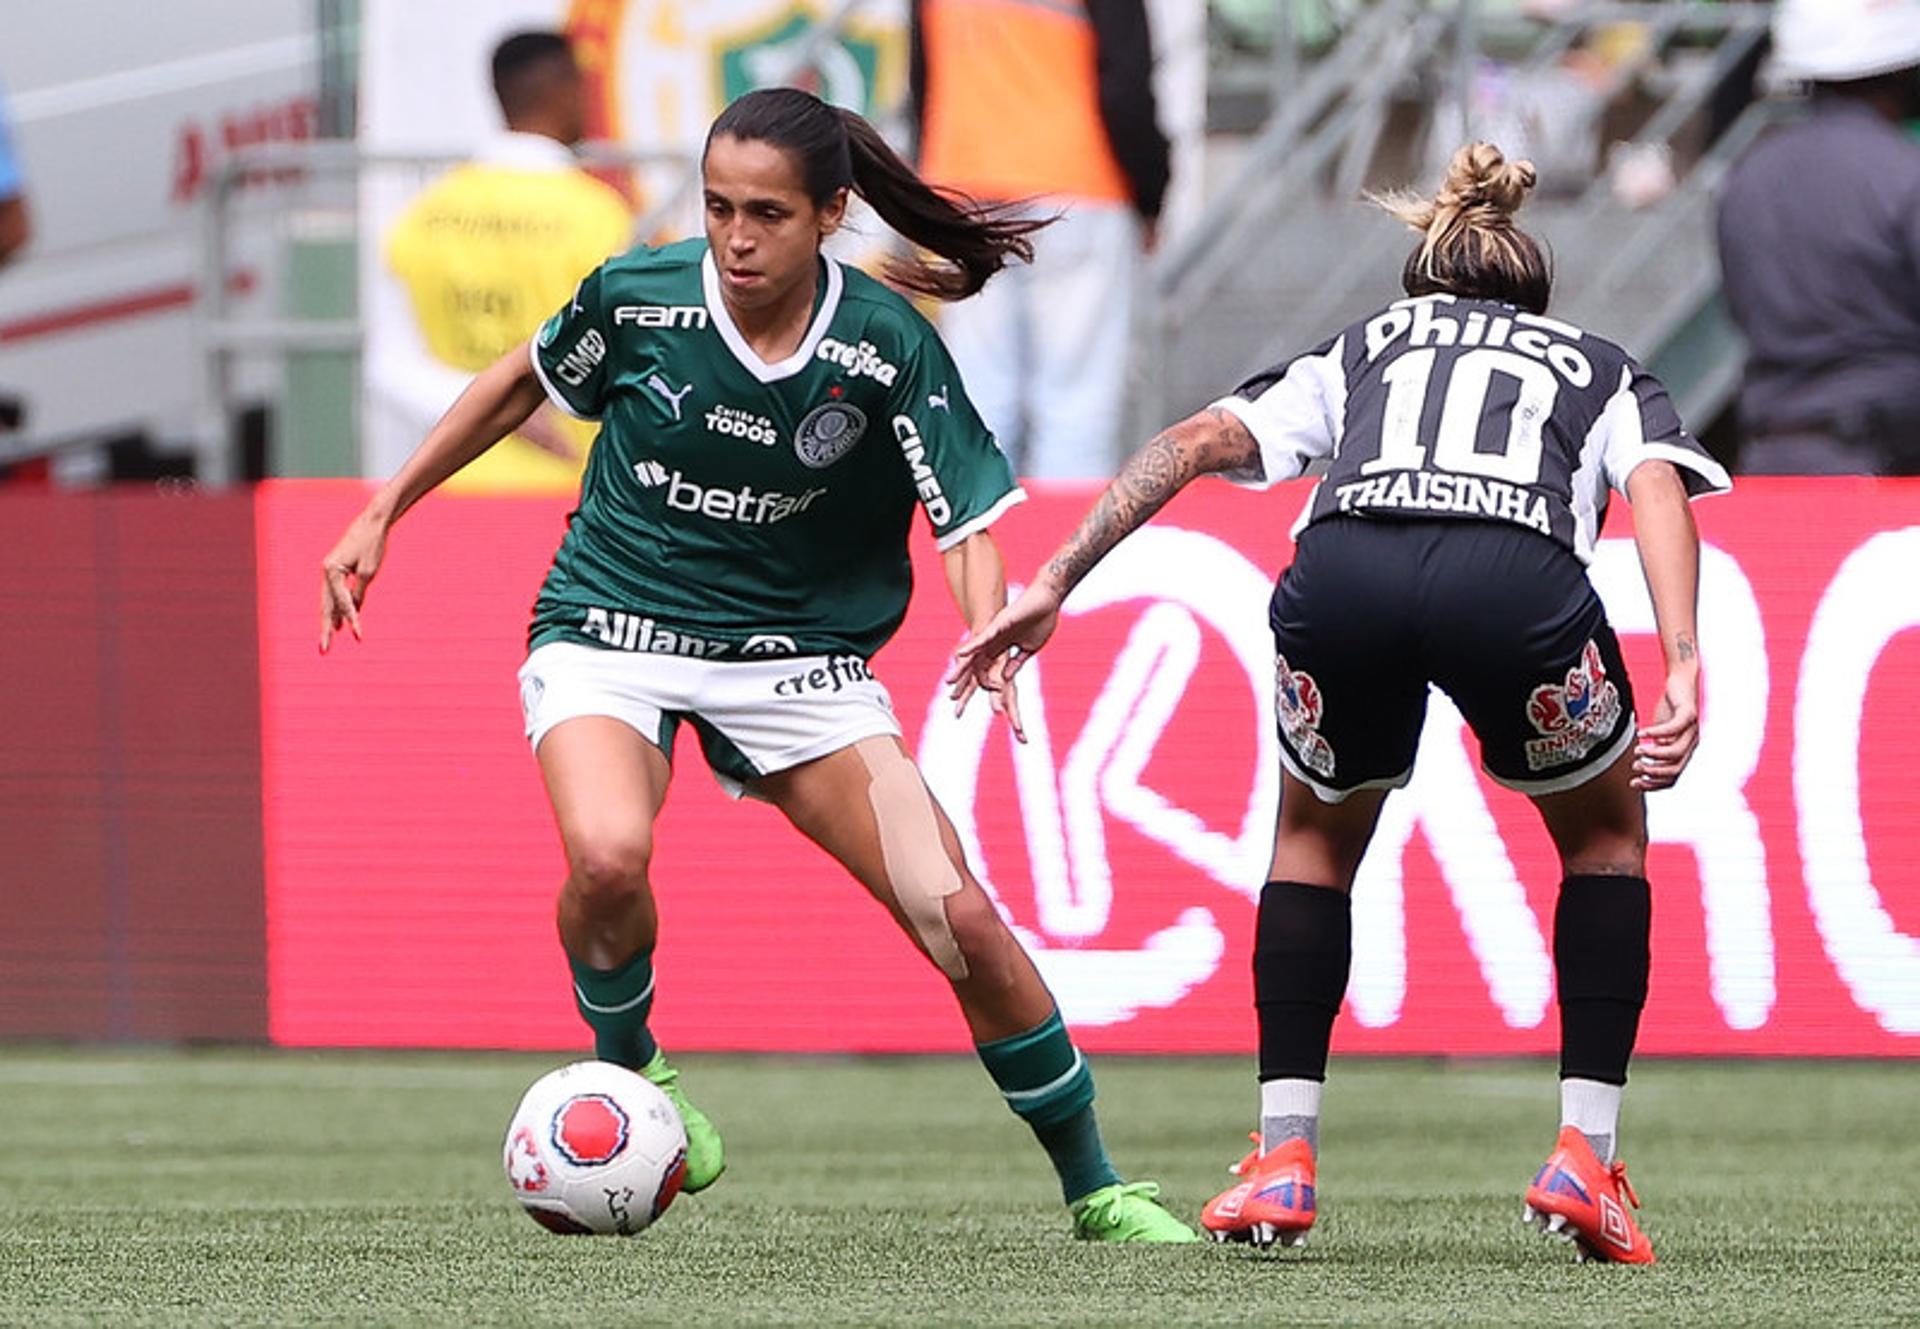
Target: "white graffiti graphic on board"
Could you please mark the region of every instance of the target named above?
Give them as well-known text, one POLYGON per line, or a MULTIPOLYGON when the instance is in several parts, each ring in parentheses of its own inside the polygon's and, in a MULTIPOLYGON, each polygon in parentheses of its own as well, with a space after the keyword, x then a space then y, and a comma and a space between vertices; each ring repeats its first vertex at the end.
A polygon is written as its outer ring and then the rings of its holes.
MULTIPOLYGON (((1045 670, 1075 648, 1059 643, 1022 671, 1022 708, 1031 742, 1017 746, 984 705, 955 718, 942 688, 930 707, 918 754, 930 785, 948 811, 974 866, 1052 985, 1070 1022, 1103 1026, 1176 1003, 1218 971, 1225 945, 1213 908, 1187 904, 1139 946, 1103 945, 1117 889, 1107 847, 1108 818, 1129 825, 1234 895, 1236 909, 1256 900, 1265 875, 1278 782, 1272 714, 1272 647, 1261 608, 1271 588, 1268 576, 1227 543, 1197 532, 1151 526, 1129 538, 1088 576, 1065 607, 1068 617, 1135 600, 1145 605, 1106 675, 1081 731, 1063 753, 1048 721, 1045 670), (1172 792, 1149 787, 1142 775, 1159 741, 1204 742, 1192 723, 1174 724, 1200 659, 1204 627, 1224 640, 1246 678, 1258 753, 1240 826, 1230 833, 1209 827, 1172 792), (976 814, 982 761, 992 740, 1009 743, 1032 883, 1032 919, 1018 917, 992 885, 996 868, 982 849, 976 814)), ((1364 1028, 1395 1026, 1405 1013, 1409 951, 1404 896, 1405 851, 1417 832, 1432 851, 1486 992, 1509 1028, 1538 1028, 1552 1007, 1549 929, 1529 901, 1483 791, 1460 712, 1438 692, 1432 694, 1412 782, 1387 802, 1354 888, 1354 951, 1348 1010, 1364 1028)), ((1702 547, 1701 627, 1723 658, 1745 665, 1712 676, 1711 714, 1684 793, 1649 800, 1650 839, 1689 847, 1699 864, 1712 996, 1731 1029, 1762 1028, 1777 999, 1766 857, 1745 788, 1757 767, 1768 702, 1766 643, 1753 591, 1734 559, 1710 544, 1702 547)), ((1836 713, 1808 730, 1841 735, 1840 758, 1804 741, 1801 762, 1800 799, 1859 840, 1858 813, 1837 772, 1857 746, 1860 682, 1878 651, 1913 611, 1902 603, 1883 615, 1860 658, 1814 671, 1842 681, 1802 693, 1801 710, 1836 713)), ((1872 986, 1854 974, 1906 973, 1913 942, 1886 924, 1871 891, 1824 864, 1809 875, 1816 917, 1850 987, 1872 986), (1845 950, 1857 916, 1876 923, 1876 946, 1845 950)), ((1631 540, 1602 540, 1590 572, 1622 635, 1652 631, 1652 614, 1631 540)), ((1911 1007, 1882 993, 1867 1003, 1890 1029, 1912 1027, 1911 1007)))
MULTIPOLYGON (((1135 599, 1147 604, 1118 653, 1078 736, 1062 752, 1047 719, 1045 668, 1049 657, 1036 658, 1020 675, 1021 706, 1030 742, 1016 745, 987 707, 977 703, 957 718, 941 689, 930 707, 917 755, 930 785, 954 823, 972 866, 1033 955, 1072 1025, 1123 1023, 1142 1010, 1172 1006, 1218 971, 1225 941, 1212 909, 1190 904, 1137 946, 1100 946, 1113 910, 1115 884, 1107 844, 1107 817, 1124 822, 1238 897, 1235 908, 1257 898, 1269 854, 1278 775, 1271 718, 1272 649, 1262 610, 1271 589, 1270 577, 1229 545, 1203 533, 1153 526, 1131 536, 1088 575, 1065 606, 1069 618, 1135 599), (1230 832, 1214 829, 1170 794, 1147 785, 1142 772, 1174 719, 1201 658, 1202 626, 1221 636, 1246 676, 1249 708, 1245 720, 1257 734, 1256 759, 1240 824, 1230 832), (1017 918, 993 883, 997 868, 984 851, 975 818, 982 762, 990 740, 1009 743, 1032 883, 1033 919, 1017 918)), ((1190 729, 1173 741, 1195 741, 1190 729)))

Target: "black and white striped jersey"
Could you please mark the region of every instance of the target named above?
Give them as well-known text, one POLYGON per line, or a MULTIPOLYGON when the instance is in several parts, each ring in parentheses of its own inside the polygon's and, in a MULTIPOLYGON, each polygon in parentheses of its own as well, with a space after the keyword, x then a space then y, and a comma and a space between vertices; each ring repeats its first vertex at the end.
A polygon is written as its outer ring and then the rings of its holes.
POLYGON ((1303 475, 1321 475, 1294 531, 1332 515, 1495 520, 1531 527, 1589 561, 1613 489, 1624 493, 1628 475, 1644 460, 1674 463, 1693 496, 1728 490, 1729 476, 1684 430, 1664 387, 1618 346, 1566 323, 1492 301, 1432 295, 1398 301, 1307 352, 1251 378, 1214 405, 1239 417, 1260 446, 1260 470, 1226 477, 1257 488, 1303 475))

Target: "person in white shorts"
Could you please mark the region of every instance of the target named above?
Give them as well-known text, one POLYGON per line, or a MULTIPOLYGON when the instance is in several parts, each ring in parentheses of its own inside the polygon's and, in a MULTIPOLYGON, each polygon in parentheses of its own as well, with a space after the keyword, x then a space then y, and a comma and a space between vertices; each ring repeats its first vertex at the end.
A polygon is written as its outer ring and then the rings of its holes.
MULTIPOLYGON (((1109 1162, 1094 1118, 1092 1077, 1040 975, 966 865, 956 835, 903 746, 889 700, 867 662, 900 625, 911 591, 907 538, 915 508, 923 511, 942 554, 948 584, 970 628, 983 626, 1006 601, 1003 561, 987 527, 1023 495, 932 328, 899 293, 820 254, 821 241, 841 224, 850 188, 932 259, 897 262, 894 283, 946 300, 969 296, 1010 260, 1029 258, 1036 222, 962 205, 924 185, 864 120, 793 89, 753 92, 730 105, 711 128, 703 164, 706 239, 629 252, 597 268, 534 338, 484 371, 323 559, 321 647, 357 617, 393 522, 419 499, 524 421, 542 401, 600 423, 568 530, 536 602, 521 686, 524 715, 568 857, 557 913, 579 1008, 601 1058, 635 1068, 673 1095, 688 1128, 687 1192, 710 1186, 725 1166, 720 1134, 688 1101, 648 1028, 658 921, 649 867, 655 818, 667 793, 675 734, 689 724, 722 784, 771 802, 872 892, 950 983, 981 1057, 1012 1110, 1027 1120, 1055 1166, 1079 1236, 1104 1241, 1197 1241, 1196 1234, 1157 1204, 1152 1183, 1124 1184, 1109 1162)), ((1004 690, 992 700, 1019 734, 1018 706, 1004 690)))

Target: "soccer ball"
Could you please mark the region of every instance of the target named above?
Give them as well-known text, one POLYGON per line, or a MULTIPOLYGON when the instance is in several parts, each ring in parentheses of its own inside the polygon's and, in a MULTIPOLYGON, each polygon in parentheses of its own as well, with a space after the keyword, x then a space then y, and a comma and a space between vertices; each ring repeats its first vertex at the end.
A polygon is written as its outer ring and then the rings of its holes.
POLYGON ((527 1090, 509 1125, 503 1149, 505 1173, 517 1199, 536 1222, 556 1233, 636 1235, 658 1219, 679 1192, 685 1172, 687 1142, 683 1123, 668 1097, 639 1074, 607 1062, 582 1061, 544 1075, 527 1090))

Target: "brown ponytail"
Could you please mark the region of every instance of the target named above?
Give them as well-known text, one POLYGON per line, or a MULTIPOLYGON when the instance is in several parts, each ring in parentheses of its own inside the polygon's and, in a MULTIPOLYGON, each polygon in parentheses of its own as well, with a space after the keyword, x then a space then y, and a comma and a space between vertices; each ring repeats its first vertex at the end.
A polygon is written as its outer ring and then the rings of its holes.
POLYGON ((1053 219, 1018 216, 1012 207, 983 205, 954 192, 931 187, 904 163, 869 122, 854 112, 833 108, 800 89, 778 88, 749 92, 729 105, 713 123, 707 142, 722 134, 742 140, 767 142, 795 155, 808 195, 817 207, 826 204, 840 188, 852 188, 895 232, 944 261, 921 258, 889 260, 886 276, 900 286, 944 300, 958 300, 975 293, 1011 260, 1032 261, 1031 235, 1053 219))
POLYGON ((1537 242, 1515 225, 1512 218, 1537 180, 1533 165, 1526 161, 1508 162, 1494 145, 1476 141, 1455 152, 1444 183, 1432 198, 1403 194, 1372 197, 1375 203, 1423 236, 1420 245, 1409 255, 1403 270, 1403 288, 1412 296, 1443 292, 1473 298, 1497 299, 1536 313, 1544 313, 1551 295, 1552 275, 1549 262, 1537 242))
POLYGON ((840 110, 850 145, 853 189, 901 236, 947 261, 937 264, 921 258, 889 260, 886 275, 898 285, 944 300, 959 300, 975 293, 1011 260, 1030 262, 1034 254, 1030 236, 1054 219, 1018 216, 1013 209, 979 204, 963 195, 930 187, 893 151, 873 125, 852 111, 840 110))

